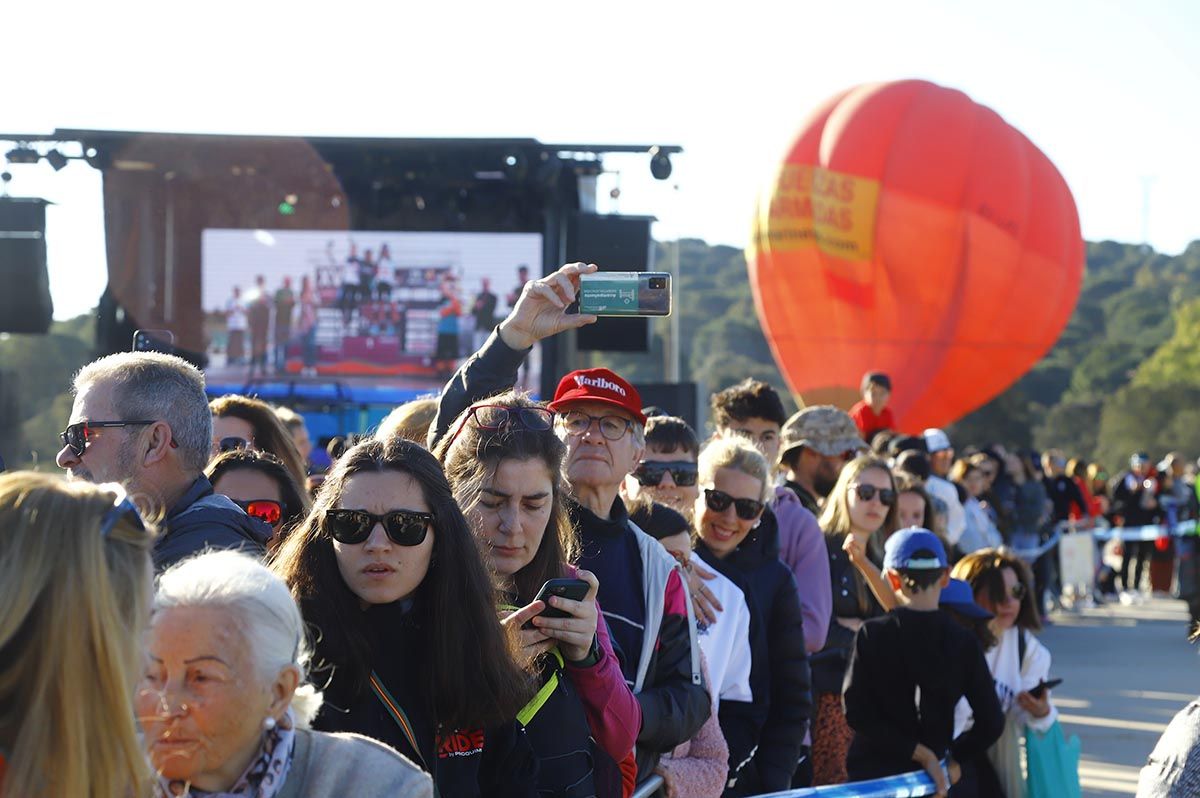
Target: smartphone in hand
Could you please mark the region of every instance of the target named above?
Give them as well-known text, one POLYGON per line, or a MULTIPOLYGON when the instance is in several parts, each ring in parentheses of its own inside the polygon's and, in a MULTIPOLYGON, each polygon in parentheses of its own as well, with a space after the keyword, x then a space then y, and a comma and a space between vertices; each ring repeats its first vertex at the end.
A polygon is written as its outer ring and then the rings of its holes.
POLYGON ((1029 691, 1030 695, 1036 699, 1040 699, 1046 690, 1054 689, 1062 683, 1064 679, 1052 679, 1048 681, 1042 680, 1033 688, 1029 691))
POLYGON ((666 272, 601 272, 580 275, 580 286, 575 303, 568 307, 568 313, 578 313, 602 316, 629 317, 669 316, 672 311, 672 287, 671 274, 666 272))
MULTIPOLYGON (((546 608, 538 615, 549 618, 564 618, 571 617, 569 613, 549 605, 549 599, 553 596, 557 596, 575 601, 581 601, 586 598, 589 586, 585 580, 570 578, 558 578, 546 581, 535 597, 534 601, 542 601, 546 603, 546 608)), ((525 623, 522 629, 536 629, 531 620, 525 623)))

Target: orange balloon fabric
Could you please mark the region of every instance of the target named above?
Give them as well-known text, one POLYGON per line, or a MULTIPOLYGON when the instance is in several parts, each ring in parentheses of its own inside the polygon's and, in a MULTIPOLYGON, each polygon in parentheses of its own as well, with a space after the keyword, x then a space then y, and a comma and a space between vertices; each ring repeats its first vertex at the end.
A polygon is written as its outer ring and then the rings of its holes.
POLYGON ((892 407, 898 427, 909 432, 949 424, 999 394, 1033 366, 1055 342, 1074 309, 1083 275, 1084 249, 1075 202, 1063 178, 1042 152, 998 115, 961 92, 920 80, 858 86, 829 100, 806 121, 757 210, 747 261, 759 319, 784 377, 807 404, 830 402, 847 408, 858 399, 863 373, 882 370, 893 379, 892 407))

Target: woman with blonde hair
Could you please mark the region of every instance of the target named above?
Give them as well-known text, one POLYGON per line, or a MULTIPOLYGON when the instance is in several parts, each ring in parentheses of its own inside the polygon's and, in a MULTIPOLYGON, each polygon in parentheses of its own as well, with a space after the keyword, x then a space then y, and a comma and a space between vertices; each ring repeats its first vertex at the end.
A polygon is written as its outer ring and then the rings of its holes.
POLYGON ((139 744, 131 706, 141 664, 141 636, 147 620, 153 577, 150 553, 154 537, 122 490, 114 485, 94 485, 31 472, 0 475, 0 795, 15 798, 125 798, 146 793, 149 772, 139 744))
POLYGON ((865 621, 883 614, 895 606, 897 600, 881 573, 883 542, 896 528, 898 498, 894 479, 886 460, 870 456, 861 456, 846 464, 827 500, 820 520, 829 556, 833 597, 833 618, 824 648, 812 657, 812 677, 815 708, 812 751, 814 772, 813 785, 844 783, 847 779, 846 760, 852 732, 845 718, 841 700, 842 688, 855 636, 865 621))

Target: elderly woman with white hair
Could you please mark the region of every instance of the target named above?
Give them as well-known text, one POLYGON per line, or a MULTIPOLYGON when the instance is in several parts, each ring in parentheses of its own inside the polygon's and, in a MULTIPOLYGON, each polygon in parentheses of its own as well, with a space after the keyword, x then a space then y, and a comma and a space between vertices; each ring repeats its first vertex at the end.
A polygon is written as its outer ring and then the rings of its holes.
POLYGON ((310 654, 299 609, 282 581, 252 557, 235 551, 206 553, 180 563, 160 576, 149 633, 146 672, 137 694, 136 707, 149 757, 158 775, 157 796, 205 796, 225 798, 323 798, 327 796, 432 796, 430 776, 390 748, 360 735, 322 733, 307 728, 321 704, 321 694, 305 681, 310 654))

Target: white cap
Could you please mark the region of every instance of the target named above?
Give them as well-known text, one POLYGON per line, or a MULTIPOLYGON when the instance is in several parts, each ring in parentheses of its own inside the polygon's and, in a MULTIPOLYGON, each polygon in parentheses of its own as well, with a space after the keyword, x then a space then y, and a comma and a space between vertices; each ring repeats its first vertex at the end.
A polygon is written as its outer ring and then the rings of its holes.
POLYGON ((953 448, 948 436, 942 429, 936 428, 927 428, 923 433, 927 451, 932 453, 953 448))

